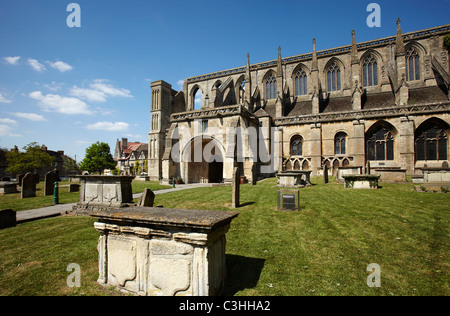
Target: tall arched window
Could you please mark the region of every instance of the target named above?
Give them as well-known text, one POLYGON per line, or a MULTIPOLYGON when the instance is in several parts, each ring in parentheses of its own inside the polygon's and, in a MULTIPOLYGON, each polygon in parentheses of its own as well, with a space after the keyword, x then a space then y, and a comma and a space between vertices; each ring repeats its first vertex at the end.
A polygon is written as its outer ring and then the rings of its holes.
POLYGON ((416 133, 415 146, 416 156, 416 160, 447 160, 447 143, 448 137, 445 128, 437 124, 426 124, 423 128, 419 128, 416 133))
POLYGON ((420 57, 417 51, 412 47, 407 51, 406 56, 406 77, 407 81, 421 80, 420 79, 420 57))
POLYGON ((302 154, 302 143, 303 141, 301 136, 294 136, 291 140, 291 156, 301 156, 302 154))
POLYGON ((277 85, 276 78, 275 78, 272 73, 267 80, 266 83, 266 99, 268 100, 272 99, 276 99, 277 91, 277 85))
POLYGON ((331 66, 330 66, 328 70, 327 77, 328 91, 337 91, 341 90, 341 71, 337 64, 334 61, 331 66))
POLYGON ((378 75, 377 62, 373 55, 369 55, 364 61, 363 66, 363 86, 365 87, 370 86, 374 86, 378 85, 378 75))
POLYGON ((335 154, 338 155, 342 155, 346 154, 346 137, 347 137, 346 133, 342 132, 340 132, 336 134, 335 139, 335 154))
POLYGON ((367 136, 367 156, 368 160, 394 160, 394 138, 392 132, 384 126, 381 125, 377 128, 367 136))
POLYGON ((297 74, 295 78, 295 92, 296 96, 302 95, 306 95, 307 93, 307 76, 305 72, 306 71, 300 70, 297 74))

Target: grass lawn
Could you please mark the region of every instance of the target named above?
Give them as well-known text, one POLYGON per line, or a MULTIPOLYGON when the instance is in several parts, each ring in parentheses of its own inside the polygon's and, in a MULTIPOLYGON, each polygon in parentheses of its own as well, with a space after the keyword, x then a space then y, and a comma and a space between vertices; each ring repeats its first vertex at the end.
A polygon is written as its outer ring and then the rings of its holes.
MULTIPOLYGON (((344 189, 342 184, 332 183, 324 185, 320 178, 313 178, 313 186, 300 190, 301 212, 276 212, 277 189, 275 179, 267 179, 254 186, 247 184, 241 186, 241 206, 238 210, 239 216, 232 222, 227 237, 227 276, 224 294, 229 295, 450 295, 449 266, 450 233, 449 228, 449 194, 414 192, 412 184, 384 184, 380 190, 360 190, 344 189), (377 263, 381 268, 381 288, 368 288, 366 281, 370 273, 366 270, 369 263, 377 263)), ((98 234, 93 227, 93 219, 86 217, 59 217, 27 223, 0 231, 0 295, 110 295, 118 292, 97 285, 96 280, 98 276, 97 245, 98 234), (72 289, 65 284, 70 273, 65 270, 70 263, 78 263, 81 268, 81 287, 72 289)), ((155 203, 165 207, 221 210, 231 210, 231 186, 192 189, 155 196, 155 203)))
MULTIPOLYGON (((15 211, 20 211, 44 207, 53 205, 53 196, 44 196, 44 188, 45 182, 41 180, 36 187, 36 197, 31 198, 21 199, 21 194, 19 193, 14 194, 0 195, 0 209, 11 209, 15 211)), ((67 185, 69 184, 69 180, 64 180, 59 183, 59 203, 62 204, 79 202, 80 197, 80 193, 76 192, 68 193, 69 189, 67 185)), ((153 190, 158 190, 168 188, 170 186, 162 185, 157 181, 132 181, 132 193, 138 193, 143 192, 144 188, 149 188, 153 190)))

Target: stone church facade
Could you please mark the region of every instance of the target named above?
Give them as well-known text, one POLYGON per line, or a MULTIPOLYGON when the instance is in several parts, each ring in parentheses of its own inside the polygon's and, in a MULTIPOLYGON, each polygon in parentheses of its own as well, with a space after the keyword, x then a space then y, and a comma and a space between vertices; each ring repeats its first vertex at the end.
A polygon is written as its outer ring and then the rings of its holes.
POLYGON ((352 32, 351 45, 317 51, 314 39, 312 52, 282 59, 280 47, 276 60, 250 65, 248 54, 246 66, 202 75, 185 79, 182 91, 176 91, 165 81, 151 82, 151 127, 148 146, 149 172, 151 178, 166 181, 179 176, 187 183, 198 182, 226 182, 231 180, 233 168, 239 166, 242 174, 250 180, 288 170, 311 170, 313 175, 320 175, 325 166, 335 174, 339 168, 358 167, 365 174, 368 161, 372 168, 403 171, 408 175, 419 175, 424 167, 448 167, 449 158, 450 114, 449 88, 450 82, 449 52, 443 48, 444 36, 450 33, 450 25, 402 34, 400 20, 397 20, 397 35, 357 44, 355 32, 352 32), (201 92, 201 108, 195 109, 195 99, 201 92))

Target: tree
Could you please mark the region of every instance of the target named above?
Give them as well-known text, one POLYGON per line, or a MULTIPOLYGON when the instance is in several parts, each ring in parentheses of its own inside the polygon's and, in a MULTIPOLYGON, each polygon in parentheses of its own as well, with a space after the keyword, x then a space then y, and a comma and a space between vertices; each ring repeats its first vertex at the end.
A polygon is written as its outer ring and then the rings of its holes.
POLYGON ((69 157, 65 156, 64 155, 63 162, 63 166, 67 174, 76 174, 80 171, 75 160, 69 157))
POLYGON ((449 53, 450 51, 450 34, 447 34, 444 38, 444 47, 449 53))
POLYGON ((41 147, 37 142, 33 142, 23 147, 24 152, 16 151, 11 151, 7 152, 8 171, 13 174, 23 173, 28 172, 38 172, 44 167, 49 167, 56 159, 41 149, 41 147))
POLYGON ((80 169, 85 170, 89 172, 97 172, 102 173, 104 169, 115 169, 115 163, 113 158, 110 152, 110 146, 106 143, 100 142, 96 142, 86 149, 86 154, 84 160, 80 164, 80 169))

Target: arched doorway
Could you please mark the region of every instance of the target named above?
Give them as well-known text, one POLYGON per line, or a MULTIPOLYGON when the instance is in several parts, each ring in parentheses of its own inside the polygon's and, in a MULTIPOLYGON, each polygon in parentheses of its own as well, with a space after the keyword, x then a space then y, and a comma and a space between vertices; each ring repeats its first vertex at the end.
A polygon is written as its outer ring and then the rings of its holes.
POLYGON ((223 157, 221 145, 215 140, 211 138, 199 136, 191 140, 187 145, 184 150, 182 165, 184 170, 182 170, 183 178, 186 183, 219 183, 223 182, 223 157))

